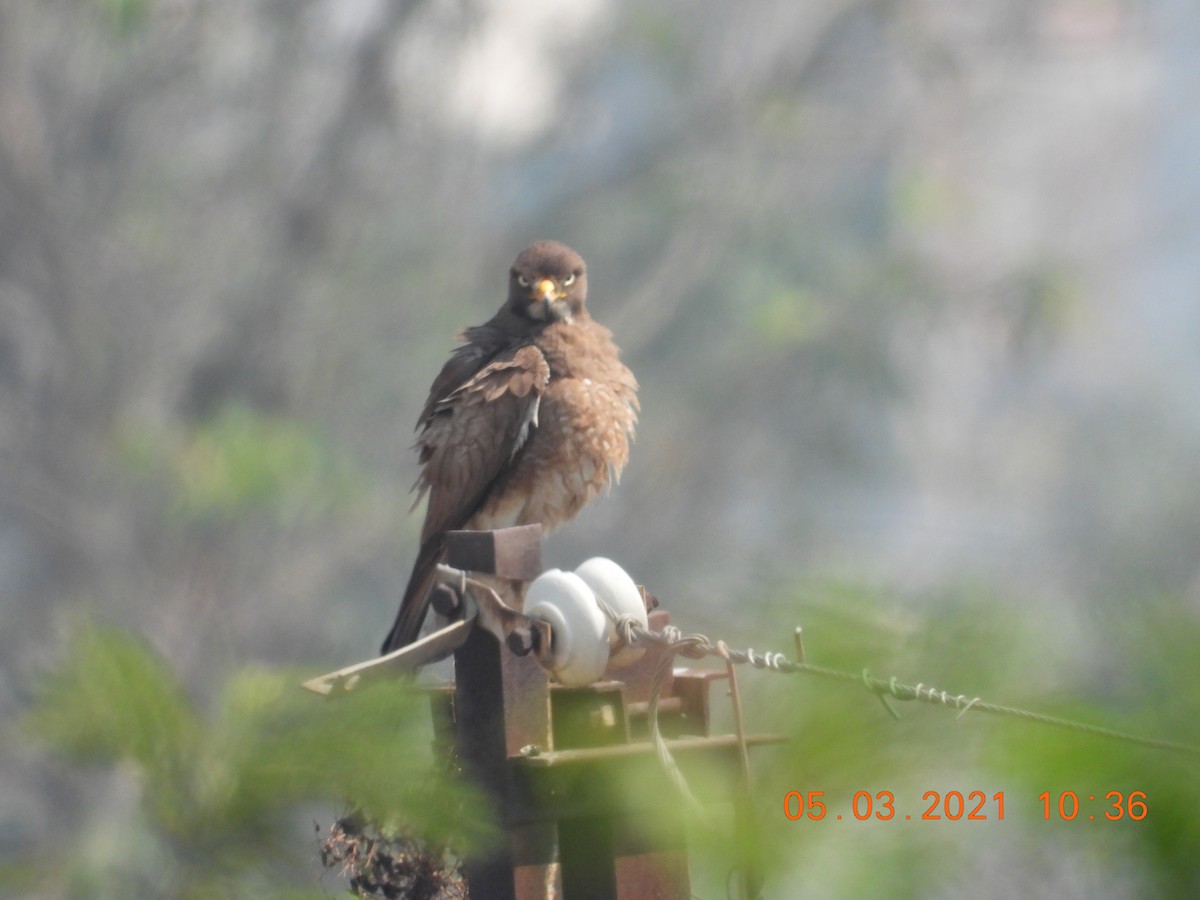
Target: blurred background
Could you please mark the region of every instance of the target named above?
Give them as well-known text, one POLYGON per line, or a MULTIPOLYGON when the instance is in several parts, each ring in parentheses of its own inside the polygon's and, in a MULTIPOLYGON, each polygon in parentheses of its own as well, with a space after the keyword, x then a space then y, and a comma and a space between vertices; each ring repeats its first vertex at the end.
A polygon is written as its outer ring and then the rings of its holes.
MULTIPOLYGON (((534 238, 564 240, 588 260, 592 315, 611 329, 641 383, 642 425, 622 484, 546 545, 549 566, 609 554, 649 587, 682 627, 761 649, 790 649, 791 626, 805 624, 812 660, 830 659, 849 633, 872 635, 847 661, 877 669, 884 649, 896 675, 1003 702, 1047 695, 1090 699, 1114 715, 1177 704, 1195 645, 1163 636, 1196 635, 1200 585, 1200 10, 1187 0, 1071 0, 715 2, 432 0, 4 0, 0 11, 0 719, 19 715, 81 615, 144 634, 202 706, 233 670, 251 663, 325 670, 370 656, 387 630, 416 548, 420 514, 409 514, 413 424, 458 329, 487 319, 503 299, 511 258, 534 238)), ((1096 842, 1045 829, 1029 842, 923 829, 874 834, 896 854, 877 876, 893 895, 1005 895, 1018 871, 1061 896, 1138 895, 1163 881, 1137 830, 1096 842), (949 843, 959 865, 949 873, 905 844, 949 843)), ((0 852, 23 855, 47 841, 70 842, 118 816, 123 794, 17 738, 0 743, 0 852)), ((846 875, 828 829, 804 840, 835 855, 778 879, 815 896, 844 896, 846 875)), ((1049 780, 1031 792, 1130 788, 1049 780)), ((1145 727, 1175 737, 1184 718, 1162 715, 1145 727)), ((810 789, 835 781, 809 758, 810 789)), ((942 716, 940 746, 963 732, 942 716)))

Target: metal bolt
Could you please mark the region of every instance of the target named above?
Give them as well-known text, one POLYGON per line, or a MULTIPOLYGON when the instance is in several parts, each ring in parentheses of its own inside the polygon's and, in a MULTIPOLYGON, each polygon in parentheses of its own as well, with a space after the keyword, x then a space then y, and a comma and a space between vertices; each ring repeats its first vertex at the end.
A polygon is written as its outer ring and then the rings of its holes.
POLYGON ((441 583, 434 588, 431 598, 431 604, 437 613, 448 618, 458 611, 461 605, 461 599, 455 589, 449 584, 441 583))

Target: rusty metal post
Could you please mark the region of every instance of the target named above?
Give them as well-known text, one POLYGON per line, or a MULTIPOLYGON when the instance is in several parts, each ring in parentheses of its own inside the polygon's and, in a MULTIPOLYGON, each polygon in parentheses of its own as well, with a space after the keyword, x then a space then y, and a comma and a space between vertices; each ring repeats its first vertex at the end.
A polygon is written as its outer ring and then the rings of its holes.
MULTIPOLYGON (((649 700, 657 673, 666 666, 671 649, 653 642, 635 665, 606 673, 607 679, 585 688, 552 687, 533 654, 546 651, 554 637, 548 624, 522 616, 524 585, 540 575, 541 528, 536 525, 485 532, 450 532, 447 536, 447 564, 470 578, 446 577, 431 600, 439 613, 455 620, 406 648, 308 680, 303 687, 327 697, 337 697, 389 676, 404 673, 455 652, 455 686, 429 691, 436 751, 456 758, 505 836, 494 847, 465 861, 464 869, 471 897, 480 900, 686 900, 691 897, 684 810, 655 791, 622 789, 629 785, 649 785, 662 778, 661 761, 646 738, 649 700), (463 589, 474 598, 474 605, 464 606, 463 589)), ((761 888, 760 860, 748 834, 748 746, 782 740, 774 735, 745 735, 735 695, 736 736, 711 736, 709 687, 714 679, 730 677, 725 671, 673 669, 662 682, 657 705, 658 726, 686 779, 690 772, 729 771, 731 779, 698 778, 701 800, 735 804, 736 831, 747 892, 756 897, 761 888)), ((650 628, 660 632, 670 621, 662 610, 649 613, 650 628)))
MULTIPOLYGON (((550 747, 549 680, 531 657, 519 657, 501 647, 495 637, 478 627, 455 653, 455 723, 459 756, 466 774, 484 792, 492 818, 506 828, 506 838, 490 854, 470 858, 464 866, 471 896, 501 900, 539 900, 552 896, 557 882, 553 827, 535 824, 507 827, 506 809, 510 778, 508 760, 530 745, 546 749, 550 747)), ((532 580, 540 571, 541 526, 528 526, 493 532, 451 532, 447 539, 447 563, 455 568, 496 577, 487 579, 508 606, 521 609, 521 582, 532 580)))
MULTIPOLYGON (((453 731, 464 774, 480 787, 505 837, 490 853, 466 860, 464 867, 471 897, 477 900, 686 900, 691 896, 684 816, 662 817, 661 797, 631 796, 618 788, 627 777, 642 784, 652 780, 659 764, 650 746, 638 738, 645 730, 646 707, 653 676, 666 650, 652 645, 636 665, 610 673, 612 680, 576 690, 553 686, 520 641, 504 646, 478 623, 456 653, 454 702, 435 699, 435 707, 453 711, 453 731), (639 821, 650 813, 660 820, 653 834, 639 821)), ((726 672, 677 672, 667 680, 658 706, 663 733, 681 737, 674 748, 682 766, 713 764, 736 773, 748 744, 762 743, 764 736, 710 737, 708 685, 726 672)), ((522 608, 523 584, 540 574, 540 527, 534 526, 482 533, 462 532, 448 534, 447 563, 494 588, 508 607, 522 608)), ((651 614, 651 627, 662 629, 670 619, 662 610, 651 614)), ((758 887, 751 867, 750 887, 758 887)))
MULTIPOLYGON (((493 636, 477 628, 455 654, 457 743, 464 774, 481 789, 484 800, 490 807, 486 812, 493 821, 502 822, 507 777, 503 685, 495 676, 500 664, 500 647, 493 636)), ((470 894, 502 900, 516 900, 513 876, 514 861, 511 846, 502 841, 491 853, 469 857, 464 866, 470 894)))

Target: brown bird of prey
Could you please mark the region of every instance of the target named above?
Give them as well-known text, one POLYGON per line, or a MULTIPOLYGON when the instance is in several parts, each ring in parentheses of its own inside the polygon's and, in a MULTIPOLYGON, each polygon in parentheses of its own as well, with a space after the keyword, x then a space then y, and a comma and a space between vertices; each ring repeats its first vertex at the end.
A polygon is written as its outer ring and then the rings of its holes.
POLYGON ((617 480, 627 460, 637 418, 637 381, 620 359, 610 331, 592 320, 586 308, 587 279, 584 260, 570 247, 551 241, 538 241, 519 254, 509 272, 508 299, 487 323, 466 329, 459 337, 466 343, 454 351, 433 384, 418 423, 417 449, 423 469, 414 489, 429 497, 419 550, 396 620, 380 651, 386 654, 416 640, 426 613, 436 565, 443 555, 446 531, 462 529, 485 530, 539 523, 548 531, 572 519, 582 507, 617 480))

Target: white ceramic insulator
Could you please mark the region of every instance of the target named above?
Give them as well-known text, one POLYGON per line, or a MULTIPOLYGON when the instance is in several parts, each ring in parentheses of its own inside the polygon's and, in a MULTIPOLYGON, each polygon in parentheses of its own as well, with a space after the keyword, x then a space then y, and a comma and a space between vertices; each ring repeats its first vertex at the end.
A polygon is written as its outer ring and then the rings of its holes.
POLYGON ((550 569, 543 573, 528 586, 524 602, 524 615, 549 623, 553 635, 551 651, 547 663, 555 680, 568 687, 582 687, 598 682, 607 667, 609 648, 605 627, 607 620, 594 601, 592 591, 580 576, 572 572, 550 569))
MULTIPOLYGON (((642 596, 632 578, 614 561, 601 557, 594 557, 581 564, 575 571, 597 597, 601 599, 619 615, 633 616, 644 628, 648 626, 647 614, 642 596)), ((637 661, 644 653, 644 648, 621 644, 612 621, 604 616, 610 655, 610 665, 617 667, 627 666, 637 661)))

